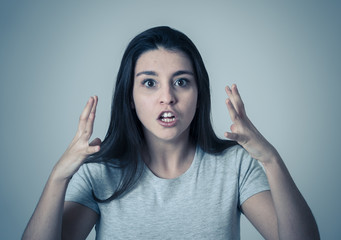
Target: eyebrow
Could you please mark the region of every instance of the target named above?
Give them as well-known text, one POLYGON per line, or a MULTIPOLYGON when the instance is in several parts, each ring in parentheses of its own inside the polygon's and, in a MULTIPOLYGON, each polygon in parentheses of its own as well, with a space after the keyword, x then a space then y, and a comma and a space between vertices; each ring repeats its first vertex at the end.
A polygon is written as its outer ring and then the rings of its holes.
POLYGON ((137 72, 136 77, 137 77, 141 75, 145 75, 158 76, 156 72, 152 71, 143 71, 138 73, 137 72))
MULTIPOLYGON (((176 77, 177 76, 186 74, 194 76, 194 73, 190 71, 184 70, 180 70, 172 74, 172 77, 176 77)), ((144 71, 137 73, 136 76, 137 77, 141 75, 147 75, 154 76, 158 76, 158 74, 154 71, 144 71)))

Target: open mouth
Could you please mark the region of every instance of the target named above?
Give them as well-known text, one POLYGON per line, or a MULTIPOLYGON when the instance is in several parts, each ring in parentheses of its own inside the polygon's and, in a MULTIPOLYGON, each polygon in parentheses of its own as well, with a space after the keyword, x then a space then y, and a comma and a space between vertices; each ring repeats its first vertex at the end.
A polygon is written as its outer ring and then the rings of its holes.
POLYGON ((174 115, 172 114, 174 113, 168 112, 164 112, 160 115, 159 119, 163 122, 167 123, 174 122, 176 119, 174 115))

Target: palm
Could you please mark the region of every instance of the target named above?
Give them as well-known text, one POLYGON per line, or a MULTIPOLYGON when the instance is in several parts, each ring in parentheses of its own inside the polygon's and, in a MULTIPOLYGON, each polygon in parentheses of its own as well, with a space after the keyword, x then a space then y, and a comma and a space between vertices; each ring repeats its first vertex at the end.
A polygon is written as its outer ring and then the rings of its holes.
POLYGON ((72 176, 78 169, 82 164, 86 158, 86 157, 95 152, 99 151, 101 142, 99 138, 94 139, 90 144, 89 140, 92 134, 97 104, 98 100, 97 96, 90 98, 85 107, 80 117, 79 122, 78 129, 76 135, 72 141, 68 148, 55 166, 55 170, 61 178, 71 178, 72 176))
POLYGON ((272 145, 265 139, 252 123, 247 116, 245 110, 244 105, 240 96, 236 85, 232 85, 231 89, 228 87, 225 89, 228 96, 226 103, 232 122, 232 124, 230 128, 231 132, 226 132, 225 137, 238 142, 252 157, 262 162, 267 161, 276 151, 272 145))

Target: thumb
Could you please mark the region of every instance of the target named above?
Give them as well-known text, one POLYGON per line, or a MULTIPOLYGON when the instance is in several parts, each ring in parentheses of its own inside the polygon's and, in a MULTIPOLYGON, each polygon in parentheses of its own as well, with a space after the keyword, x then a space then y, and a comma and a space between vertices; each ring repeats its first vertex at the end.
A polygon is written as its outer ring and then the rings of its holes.
POLYGON ((96 138, 90 142, 89 146, 97 146, 101 145, 101 139, 97 138, 96 138))

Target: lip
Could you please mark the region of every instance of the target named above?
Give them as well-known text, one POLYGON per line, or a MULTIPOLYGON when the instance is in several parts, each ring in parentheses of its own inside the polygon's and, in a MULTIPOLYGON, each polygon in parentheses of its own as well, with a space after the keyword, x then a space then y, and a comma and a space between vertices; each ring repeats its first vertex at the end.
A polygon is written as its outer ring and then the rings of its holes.
POLYGON ((166 127, 172 127, 176 125, 178 120, 177 116, 174 111, 169 110, 165 110, 167 111, 162 111, 159 115, 157 119, 158 122, 161 126, 166 127), (165 112, 170 113, 171 113, 173 117, 174 115, 174 121, 169 122, 165 122, 161 120, 161 117, 165 112))

